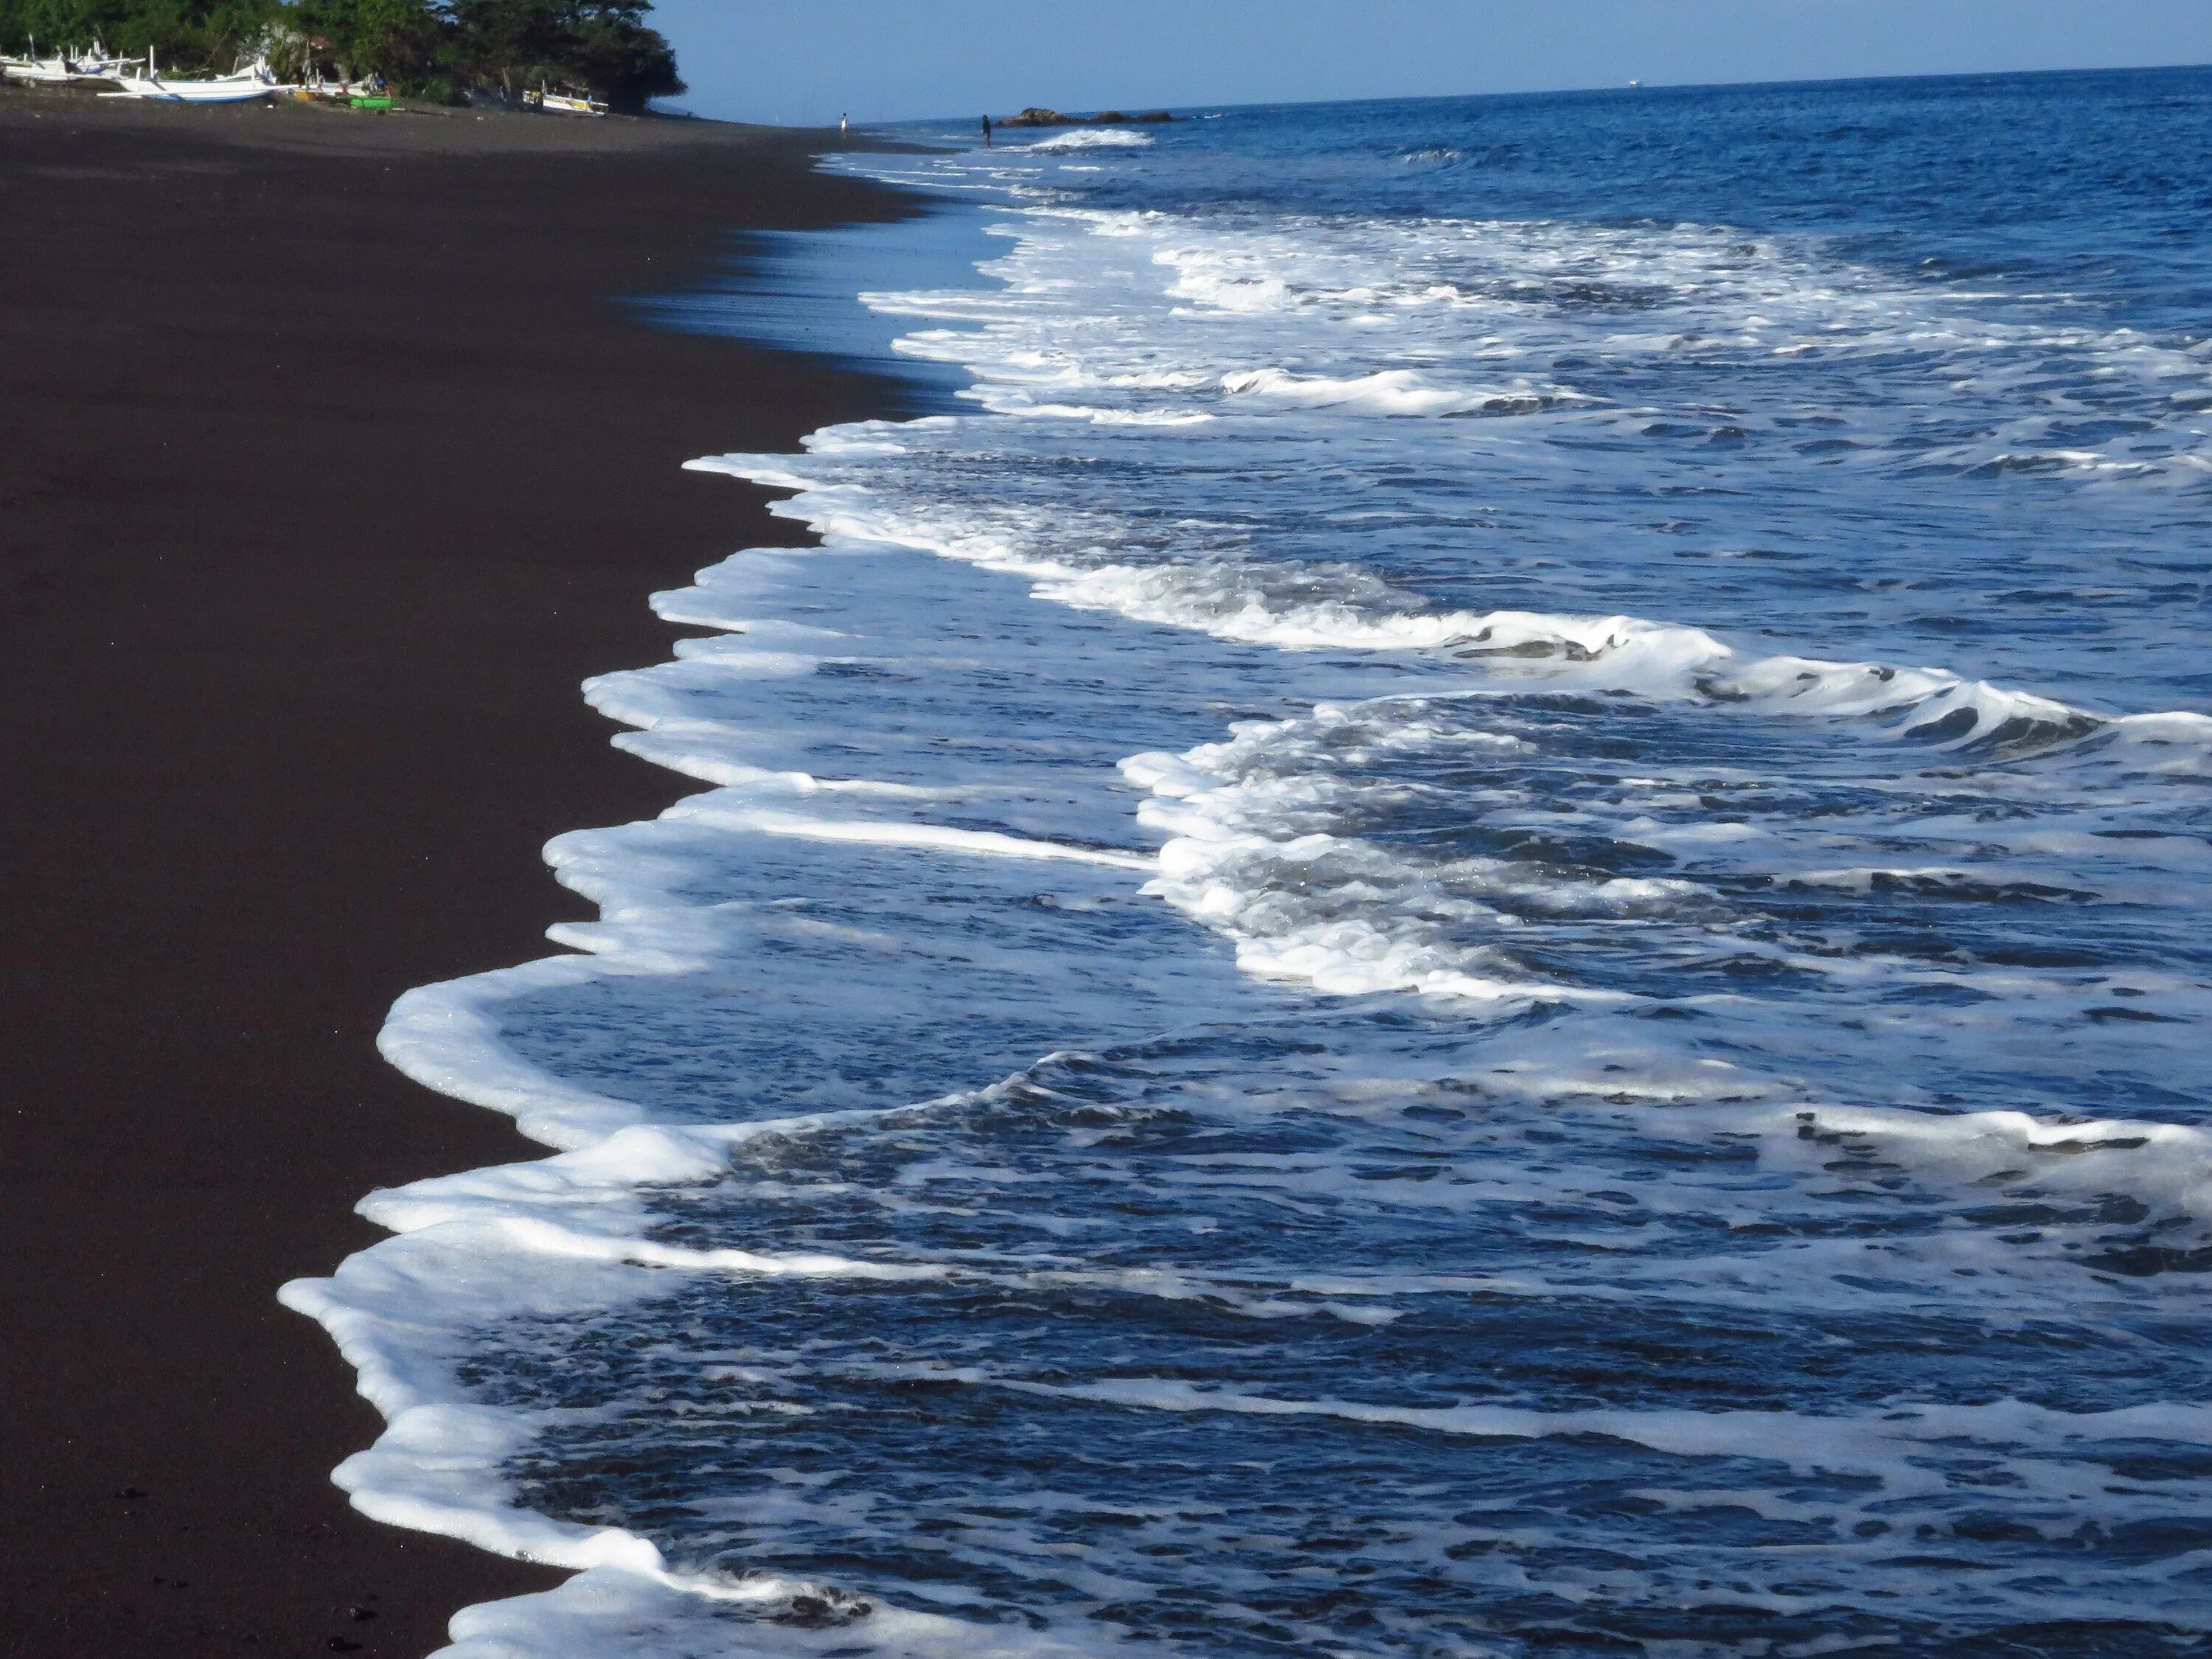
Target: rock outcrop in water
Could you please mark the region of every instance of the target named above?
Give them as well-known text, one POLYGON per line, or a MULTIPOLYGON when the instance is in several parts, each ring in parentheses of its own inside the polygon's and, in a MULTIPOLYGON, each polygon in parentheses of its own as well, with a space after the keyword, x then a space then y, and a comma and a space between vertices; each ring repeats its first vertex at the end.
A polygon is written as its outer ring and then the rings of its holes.
POLYGON ((1067 114, 1042 106, 1028 106, 1015 116, 1006 118, 993 124, 1000 128, 1040 128, 1093 125, 1156 124, 1173 121, 1176 118, 1164 110, 1131 116, 1113 109, 1088 116, 1067 114))

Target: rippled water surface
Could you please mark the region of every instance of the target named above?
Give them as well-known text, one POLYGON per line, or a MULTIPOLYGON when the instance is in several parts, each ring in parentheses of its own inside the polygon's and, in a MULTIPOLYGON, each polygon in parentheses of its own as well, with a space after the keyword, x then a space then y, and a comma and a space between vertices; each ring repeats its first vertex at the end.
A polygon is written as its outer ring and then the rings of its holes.
POLYGON ((403 998, 383 1047, 411 1075, 517 1117, 556 1157, 372 1195, 394 1238, 287 1296, 340 1337, 392 1426, 341 1474, 370 1512, 586 1570, 558 1592, 463 1614, 461 1653, 1405 1655, 2168 1655, 2212 1642, 2212 1208, 2207 574, 2212 486, 2212 71, 2172 71, 1200 112, 1166 126, 1015 135, 834 163, 926 191, 989 245, 981 272, 925 289, 844 276, 900 355, 962 388, 942 415, 817 432, 801 453, 694 463, 783 488, 819 550, 740 551, 653 606, 696 630, 671 660, 590 683, 622 745, 699 782, 660 820, 564 836, 548 856, 603 920, 554 930, 567 954, 403 998))

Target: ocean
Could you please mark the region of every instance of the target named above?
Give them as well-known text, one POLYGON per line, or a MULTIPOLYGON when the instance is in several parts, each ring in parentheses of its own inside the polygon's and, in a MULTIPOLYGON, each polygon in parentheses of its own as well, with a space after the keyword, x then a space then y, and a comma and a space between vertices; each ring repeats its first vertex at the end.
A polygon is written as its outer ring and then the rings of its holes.
POLYGON ((748 332, 911 376, 922 416, 817 431, 799 454, 698 457, 692 466, 775 486, 819 548, 738 551, 651 605, 692 630, 670 659, 586 683, 618 745, 698 785, 658 821, 565 834, 546 856, 601 920, 553 928, 560 955, 403 996, 380 1047, 410 1076, 514 1118, 556 1155, 372 1194, 362 1210, 395 1236, 285 1295, 337 1337, 390 1427, 338 1475, 368 1514, 580 1570, 561 1589, 462 1613, 457 1656, 2153 1656, 2212 1644, 2212 70, 1191 110, 1170 125, 979 135, 967 121, 890 131, 915 148, 830 161, 927 199, 911 224, 764 244, 726 288, 640 302, 664 325, 748 332))

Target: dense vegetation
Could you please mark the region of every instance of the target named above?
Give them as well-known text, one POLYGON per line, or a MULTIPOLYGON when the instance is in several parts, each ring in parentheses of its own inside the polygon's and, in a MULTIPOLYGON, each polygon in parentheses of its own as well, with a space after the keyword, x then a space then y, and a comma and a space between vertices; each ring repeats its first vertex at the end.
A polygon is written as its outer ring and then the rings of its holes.
POLYGON ((651 0, 0 0, 0 51, 21 52, 33 36, 43 51, 100 40, 110 49, 137 56, 154 48, 164 67, 228 69, 265 49, 276 69, 288 75, 323 65, 357 76, 378 72, 401 90, 436 98, 457 99, 474 88, 524 90, 541 82, 586 87, 619 108, 640 108, 647 99, 683 90, 669 43, 645 22, 651 0))

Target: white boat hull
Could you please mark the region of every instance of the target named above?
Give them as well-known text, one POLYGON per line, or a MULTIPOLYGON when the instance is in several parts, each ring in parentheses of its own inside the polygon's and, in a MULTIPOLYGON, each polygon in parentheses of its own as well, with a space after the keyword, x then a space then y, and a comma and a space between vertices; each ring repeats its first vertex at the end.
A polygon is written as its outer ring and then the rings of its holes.
POLYGON ((552 112, 599 117, 608 113, 608 106, 604 101, 589 97, 566 94, 555 94, 542 86, 537 92, 525 92, 523 99, 526 106, 552 112))
POLYGON ((148 80, 134 77, 119 77, 120 91, 107 95, 158 101, 171 101, 201 104, 238 103, 264 98, 278 88, 256 77, 233 77, 202 82, 148 80))
POLYGON ((96 44, 90 53, 66 52, 54 58, 0 58, 0 79, 33 84, 52 85, 112 84, 142 60, 118 58, 108 54, 104 47, 96 44))

